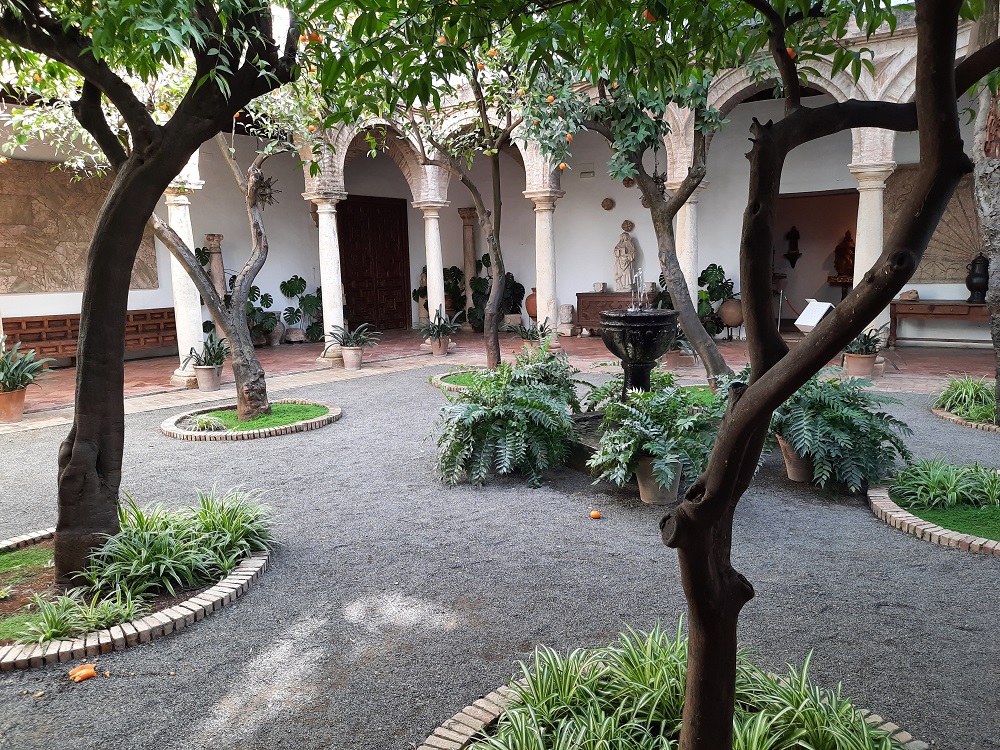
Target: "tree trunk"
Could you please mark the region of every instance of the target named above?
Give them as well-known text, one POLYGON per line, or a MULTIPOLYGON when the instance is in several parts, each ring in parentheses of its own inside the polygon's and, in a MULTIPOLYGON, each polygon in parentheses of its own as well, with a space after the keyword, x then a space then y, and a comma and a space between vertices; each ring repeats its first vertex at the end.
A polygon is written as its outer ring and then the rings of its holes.
POLYGON ((148 218, 162 194, 192 153, 176 150, 163 149, 154 157, 128 159, 122 166, 99 213, 89 250, 78 347, 74 423, 59 451, 58 518, 55 540, 56 583, 70 586, 76 574, 85 568, 90 551, 119 530, 118 505, 124 438, 124 337, 131 272, 148 218))
POLYGON ((506 281, 506 272, 494 225, 490 224, 488 227, 484 225, 493 276, 490 294, 486 303, 484 319, 484 338, 486 350, 487 367, 493 369, 497 367, 501 360, 501 355, 499 339, 499 329, 501 321, 499 312, 505 291, 506 281))
POLYGON ((248 420, 260 415, 272 413, 266 389, 265 372, 256 354, 244 315, 242 323, 232 320, 245 309, 245 300, 241 306, 236 306, 235 301, 227 322, 228 334, 232 349, 232 367, 236 383, 237 395, 237 412, 239 420, 248 420))

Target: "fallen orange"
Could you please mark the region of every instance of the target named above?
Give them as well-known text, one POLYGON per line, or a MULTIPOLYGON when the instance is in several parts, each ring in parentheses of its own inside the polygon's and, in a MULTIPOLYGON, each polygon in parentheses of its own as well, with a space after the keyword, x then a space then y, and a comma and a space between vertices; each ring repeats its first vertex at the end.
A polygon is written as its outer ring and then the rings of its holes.
POLYGON ((600 511, 594 510, 590 512, 590 518, 596 520, 601 518, 601 514, 600 511))

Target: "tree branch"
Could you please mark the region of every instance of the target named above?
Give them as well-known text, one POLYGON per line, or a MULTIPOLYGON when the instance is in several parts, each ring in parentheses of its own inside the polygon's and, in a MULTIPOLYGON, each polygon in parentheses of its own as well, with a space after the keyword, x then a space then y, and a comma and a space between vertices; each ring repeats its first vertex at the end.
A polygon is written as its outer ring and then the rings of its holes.
MULTIPOLYGON (((770 27, 768 33, 769 49, 778 69, 784 89, 785 115, 789 114, 801 106, 801 83, 798 76, 797 67, 788 51, 785 40, 788 23, 767 0, 744 0, 745 3, 763 15, 770 27)), ((795 16, 790 16, 794 20, 802 20, 795 16)))
POLYGON ((78 122, 95 140, 116 172, 127 159, 128 155, 124 147, 108 123, 101 105, 102 93, 91 81, 86 80, 82 88, 80 98, 71 103, 71 108, 78 122))
POLYGON ((179 262, 193 282, 215 318, 220 321, 225 315, 225 303, 216 290, 213 282, 205 268, 198 262, 196 256, 179 235, 166 221, 154 213, 150 219, 150 224, 157 239, 161 241, 175 259, 179 262))

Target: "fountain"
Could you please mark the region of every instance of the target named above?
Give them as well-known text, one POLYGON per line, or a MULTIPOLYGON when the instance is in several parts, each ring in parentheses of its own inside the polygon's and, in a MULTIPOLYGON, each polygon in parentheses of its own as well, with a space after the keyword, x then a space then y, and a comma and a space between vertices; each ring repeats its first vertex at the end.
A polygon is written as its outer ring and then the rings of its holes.
POLYGON ((629 389, 650 390, 650 374, 657 365, 657 361, 670 347, 677 333, 677 311, 650 308, 643 285, 642 272, 640 267, 633 278, 631 305, 625 310, 607 310, 600 313, 602 339, 609 350, 621 359, 624 372, 624 386, 622 398, 629 389))

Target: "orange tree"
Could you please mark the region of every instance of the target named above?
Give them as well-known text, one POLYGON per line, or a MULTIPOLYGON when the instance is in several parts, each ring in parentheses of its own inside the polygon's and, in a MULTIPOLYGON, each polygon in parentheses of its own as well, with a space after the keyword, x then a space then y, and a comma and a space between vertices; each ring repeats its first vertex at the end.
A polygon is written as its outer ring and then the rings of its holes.
POLYGON ((7 92, 24 102, 45 93, 45 86, 56 80, 78 92, 70 106, 77 121, 101 151, 114 174, 114 182, 98 214, 95 232, 88 250, 79 339, 74 423, 59 452, 58 518, 54 549, 58 582, 68 584, 85 565, 89 551, 118 529, 118 502, 124 438, 123 380, 124 332, 130 276, 144 230, 160 197, 200 145, 231 123, 235 113, 260 96, 294 79, 298 72, 299 18, 311 10, 309 3, 295 0, 283 3, 290 19, 283 39, 276 40, 271 3, 248 0, 144 0, 91 3, 72 0, 5 0, 0 6, 0 66, 7 92), (165 121, 154 118, 147 100, 147 89, 166 66, 190 70, 176 107, 165 121))

